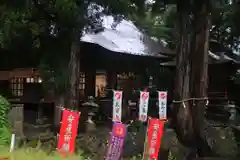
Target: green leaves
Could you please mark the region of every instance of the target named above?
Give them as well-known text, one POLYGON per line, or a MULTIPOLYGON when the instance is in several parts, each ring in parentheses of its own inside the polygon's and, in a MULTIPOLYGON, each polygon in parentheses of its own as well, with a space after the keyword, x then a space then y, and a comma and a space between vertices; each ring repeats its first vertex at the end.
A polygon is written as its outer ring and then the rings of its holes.
MULTIPOLYGON (((69 75, 68 68, 64 66, 67 66, 65 65, 61 64, 57 66, 56 65, 53 72, 51 67, 44 62, 39 66, 41 76, 44 82, 43 85, 44 89, 49 90, 54 89, 55 93, 58 97, 58 93, 60 95, 66 91, 68 87, 69 75)), ((63 62, 65 61, 61 60, 62 63, 65 63, 63 62)), ((67 62, 66 60, 65 64, 67 62)))
MULTIPOLYGON (((178 39, 179 30, 176 4, 172 2, 168 1, 157 1, 158 4, 153 4, 152 10, 146 11, 144 16, 136 14, 130 19, 133 19, 139 27, 143 29, 148 35, 156 37, 159 39, 164 39, 169 44, 172 49, 176 48, 178 39), (161 6, 161 10, 156 11, 154 8, 159 5, 161 6), (164 6, 167 2, 168 4, 164 6)), ((240 4, 233 4, 235 3, 230 4, 229 1, 220 0, 218 1, 214 1, 211 15, 212 19, 212 28, 210 32, 210 38, 221 43, 227 47, 229 47, 234 50, 238 51, 240 50, 239 46, 240 40, 240 21, 238 20, 238 16, 240 13, 240 4)))
MULTIPOLYGON (((31 44, 32 44, 32 48, 36 48, 35 47, 39 48, 40 44, 38 40, 39 35, 43 33, 45 30, 45 21, 42 19, 36 19, 34 18, 38 16, 35 9, 31 3, 30 4, 28 0, 24 0, 21 4, 10 3, 6 3, 2 6, 0 12, 3 14, 0 14, 0 22, 1 20, 0 29, 0 41, 1 47, 6 49, 11 48, 13 48, 15 42, 19 44, 19 39, 24 39, 26 44, 26 40, 28 41, 32 41, 31 44)), ((21 44, 24 41, 20 41, 21 44)))
POLYGON ((10 124, 8 120, 8 114, 10 109, 10 105, 8 101, 3 97, 0 94, 0 145, 4 145, 9 144, 10 140, 11 133, 10 130, 10 124))
POLYGON ((0 146, 2 146, 10 144, 11 133, 10 133, 8 128, 7 127, 3 127, 1 128, 0 129, 0 146))
POLYGON ((226 46, 239 51, 239 47, 240 29, 239 31, 240 23, 238 19, 239 18, 237 18, 240 12, 238 8, 240 7, 240 5, 238 4, 225 4, 227 3, 219 5, 213 9, 212 16, 212 22, 213 26, 211 30, 211 39, 215 40, 225 45, 226 46))
MULTIPOLYGON (((148 10, 145 10, 144 14, 138 15, 140 14, 135 14, 130 16, 130 19, 134 21, 137 26, 144 32, 148 35, 156 38, 159 40, 165 40, 169 45, 172 44, 176 44, 176 33, 174 32, 177 32, 176 28, 176 5, 168 5, 164 7, 163 3, 161 3, 161 7, 161 11, 157 11, 150 9, 154 7, 154 3, 148 10)), ((160 4, 156 4, 156 5, 160 5, 160 4)))

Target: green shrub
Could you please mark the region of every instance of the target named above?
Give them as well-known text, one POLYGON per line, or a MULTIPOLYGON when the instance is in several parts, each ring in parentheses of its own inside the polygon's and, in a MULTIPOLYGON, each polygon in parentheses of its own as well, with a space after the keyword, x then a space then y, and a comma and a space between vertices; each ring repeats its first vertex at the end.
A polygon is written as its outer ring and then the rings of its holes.
POLYGON ((12 160, 64 160, 84 160, 87 158, 79 154, 74 154, 70 156, 64 157, 64 158, 56 152, 54 152, 51 154, 46 154, 43 150, 36 148, 24 148, 24 147, 20 149, 20 148, 15 150, 15 151, 10 153, 9 150, 9 148, 0 146, 0 158, 7 157, 8 157, 12 160))
POLYGON ((10 143, 11 131, 10 123, 9 123, 8 119, 8 115, 10 108, 10 104, 5 98, 0 95, 0 145, 5 145, 10 143))

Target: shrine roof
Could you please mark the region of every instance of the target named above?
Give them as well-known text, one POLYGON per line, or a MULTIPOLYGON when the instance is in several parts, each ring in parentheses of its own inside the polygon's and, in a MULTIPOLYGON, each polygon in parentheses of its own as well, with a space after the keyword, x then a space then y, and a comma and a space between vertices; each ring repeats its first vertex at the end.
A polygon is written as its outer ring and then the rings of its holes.
POLYGON ((152 38, 151 38, 139 30, 133 23, 133 22, 123 19, 117 26, 113 28, 112 26, 114 22, 114 20, 112 16, 104 16, 103 19, 103 31, 96 33, 83 33, 83 35, 81 39, 82 42, 92 43, 97 44, 109 50, 114 52, 118 52, 135 55, 147 56, 164 57, 168 57, 163 54, 173 53, 172 52, 172 51, 161 42, 158 42, 152 38))

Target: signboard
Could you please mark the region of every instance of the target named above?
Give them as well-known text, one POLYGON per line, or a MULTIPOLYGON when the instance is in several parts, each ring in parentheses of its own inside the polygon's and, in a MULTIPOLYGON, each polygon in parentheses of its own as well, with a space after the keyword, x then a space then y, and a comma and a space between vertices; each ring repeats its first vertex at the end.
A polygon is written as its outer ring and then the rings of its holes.
POLYGON ((105 156, 105 160, 120 160, 123 147, 124 143, 124 140, 126 135, 127 129, 125 124, 115 122, 113 125, 113 128, 111 134, 108 148, 106 158, 105 156))
POLYGON ((143 158, 143 160, 157 160, 158 158, 159 151, 161 143, 161 139, 163 135, 164 129, 164 124, 165 122, 158 119, 149 119, 149 121, 148 125, 146 141, 145 146, 143 158))
POLYGON ((60 133, 58 139, 58 145, 57 147, 60 152, 65 153, 73 153, 74 151, 75 144, 75 140, 77 135, 78 124, 80 116, 80 112, 76 112, 65 109, 64 108, 62 115, 62 120, 61 124, 60 133))
POLYGON ((122 91, 113 91, 113 114, 112 121, 115 122, 121 122, 122 112, 122 93, 123 95, 122 91))
POLYGON ((139 120, 143 122, 147 121, 148 111, 149 96, 149 92, 144 92, 140 91, 140 95, 139 110, 139 120))
POLYGON ((168 119, 167 118, 167 92, 165 91, 158 91, 158 100, 159 104, 158 102, 159 108, 159 119, 164 120, 168 119))

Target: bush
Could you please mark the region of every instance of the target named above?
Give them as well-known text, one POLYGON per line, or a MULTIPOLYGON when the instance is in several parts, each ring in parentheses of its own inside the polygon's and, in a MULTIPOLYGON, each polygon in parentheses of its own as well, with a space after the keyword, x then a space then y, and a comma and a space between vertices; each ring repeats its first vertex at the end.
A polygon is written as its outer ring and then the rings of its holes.
POLYGON ((8 115, 10 108, 10 104, 5 98, 0 95, 0 145, 5 145, 10 143, 11 131, 10 123, 9 123, 8 119, 8 115))

